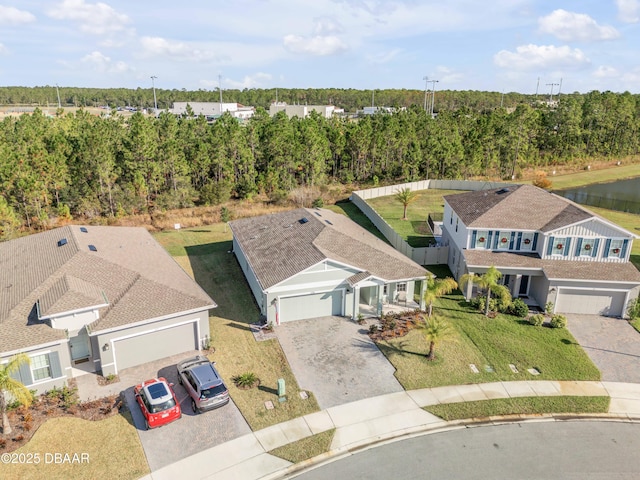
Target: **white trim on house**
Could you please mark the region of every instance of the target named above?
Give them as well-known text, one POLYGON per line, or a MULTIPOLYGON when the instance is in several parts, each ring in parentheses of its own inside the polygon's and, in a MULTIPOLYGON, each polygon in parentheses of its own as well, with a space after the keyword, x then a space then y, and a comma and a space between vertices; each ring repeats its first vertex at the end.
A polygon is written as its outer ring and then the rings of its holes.
POLYGON ((208 317, 208 311, 216 307, 214 304, 209 306, 180 312, 177 312, 163 316, 145 320, 120 326, 97 331, 91 331, 90 336, 102 335, 116 332, 161 321, 169 320, 176 317, 180 317, 207 311, 207 319, 208 317))
POLYGON ((50 342, 16 350, 2 352, 2 357, 9 357, 21 353, 29 354, 29 352, 33 352, 38 351, 42 348, 46 348, 61 345, 64 343, 69 343, 69 338, 65 338, 58 341, 50 342))

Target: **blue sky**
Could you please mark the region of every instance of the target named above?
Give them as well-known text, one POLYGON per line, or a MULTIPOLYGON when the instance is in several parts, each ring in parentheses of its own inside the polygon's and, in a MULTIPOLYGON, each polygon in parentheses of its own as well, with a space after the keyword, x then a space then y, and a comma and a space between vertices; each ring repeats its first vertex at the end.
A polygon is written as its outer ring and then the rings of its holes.
POLYGON ((561 86, 563 93, 595 90, 640 93, 640 0, 537 1, 533 0, 193 0, 189 1, 143 0, 0 0, 0 85, 150 88, 152 75, 157 88, 194 90, 224 88, 328 88, 383 89, 388 88, 425 89, 425 76, 437 82, 436 89, 536 93, 556 93, 561 86))

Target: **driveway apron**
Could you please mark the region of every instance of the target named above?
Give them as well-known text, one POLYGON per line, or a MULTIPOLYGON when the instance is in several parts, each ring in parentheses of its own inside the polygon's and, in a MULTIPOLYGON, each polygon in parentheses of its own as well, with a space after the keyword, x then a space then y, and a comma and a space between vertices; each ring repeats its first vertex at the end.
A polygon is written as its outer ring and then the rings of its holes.
POLYGON ((601 372, 603 381, 617 382, 640 383, 640 334, 624 319, 605 317, 593 315, 567 314, 569 330, 601 372))
POLYGON ((367 335, 367 327, 341 317, 322 317, 314 319, 286 322, 276 328, 277 337, 301 389, 313 392, 322 410, 327 408, 379 395, 404 391, 394 375, 395 369, 367 335))

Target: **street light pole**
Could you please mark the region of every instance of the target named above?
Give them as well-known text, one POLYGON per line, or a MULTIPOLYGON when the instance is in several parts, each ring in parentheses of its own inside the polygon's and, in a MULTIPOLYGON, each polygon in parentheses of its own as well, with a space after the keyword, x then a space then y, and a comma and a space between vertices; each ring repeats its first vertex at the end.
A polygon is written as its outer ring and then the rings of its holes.
POLYGON ((157 103, 155 87, 155 79, 157 79, 157 76, 151 76, 153 90, 154 102, 154 114, 157 114, 157 103))
POLYGON ((548 101, 552 102, 553 100, 553 87, 559 85, 558 83, 548 83, 547 86, 551 86, 550 95, 550 100, 548 101))
POLYGON ((58 108, 61 108, 61 102, 60 97, 58 84, 56 82, 56 88, 58 104, 58 108))
POLYGON ((425 113, 427 111, 427 107, 428 85, 429 79, 428 81, 428 76, 424 76, 423 79, 425 82, 425 88, 424 105, 424 109, 425 113))

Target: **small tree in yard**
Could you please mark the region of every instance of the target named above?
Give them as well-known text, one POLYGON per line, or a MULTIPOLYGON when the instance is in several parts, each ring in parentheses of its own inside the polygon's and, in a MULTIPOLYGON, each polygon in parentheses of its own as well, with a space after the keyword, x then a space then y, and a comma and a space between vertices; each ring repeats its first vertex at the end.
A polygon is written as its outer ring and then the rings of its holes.
POLYGON ((0 412, 2 415, 2 431, 4 435, 10 434, 12 430, 9 423, 7 413, 7 399, 6 394, 8 394, 15 400, 28 407, 30 405, 32 398, 31 394, 25 386, 17 380, 11 377, 10 374, 17 372, 21 365, 30 363, 29 357, 24 354, 19 354, 11 358, 8 363, 0 366, 0 412))
POLYGON ((448 277, 440 279, 436 279, 428 275, 426 280, 427 284, 424 296, 425 303, 428 303, 428 317, 432 318, 433 303, 437 298, 450 293, 458 287, 457 282, 452 278, 448 277))
POLYGON ((444 339, 453 335, 453 331, 451 327, 448 323, 436 316, 429 318, 424 318, 424 325, 420 327, 422 330, 426 340, 429 344, 429 350, 426 358, 431 361, 435 359, 435 347, 444 339))
POLYGON ((486 273, 480 276, 476 275, 466 274, 461 277, 459 282, 462 289, 469 282, 473 282, 481 288, 486 290, 485 315, 488 317, 489 313, 491 294, 493 293, 498 297, 504 305, 508 305, 511 301, 511 295, 507 287, 498 283, 503 274, 494 266, 491 266, 486 273))
POLYGON ((406 187, 401 189, 396 192, 395 197, 403 206, 403 215, 402 220, 407 220, 407 209, 408 205, 414 202, 420 195, 416 192, 412 191, 409 187, 406 187))

